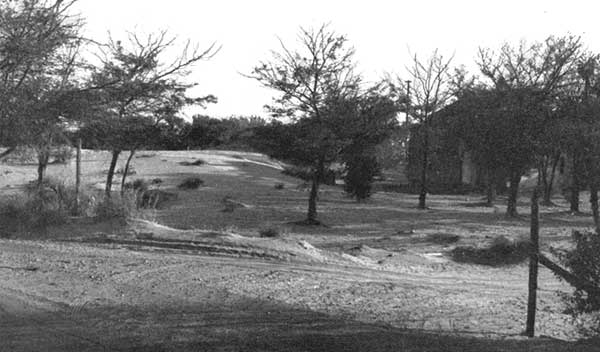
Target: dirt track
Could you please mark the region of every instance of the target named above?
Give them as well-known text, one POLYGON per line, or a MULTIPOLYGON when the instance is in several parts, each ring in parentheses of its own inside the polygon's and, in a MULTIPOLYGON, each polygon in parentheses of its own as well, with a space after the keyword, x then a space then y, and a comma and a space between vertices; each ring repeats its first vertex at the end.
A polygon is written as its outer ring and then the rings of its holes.
MULTIPOLYGON (((512 350, 562 350, 577 346, 545 339, 529 342, 517 337, 522 324, 524 310, 515 311, 515 300, 524 301, 522 284, 519 279, 499 281, 481 277, 466 282, 458 280, 451 272, 396 273, 352 266, 272 261, 168 252, 158 249, 131 246, 12 241, 0 242, 0 277, 4 286, 0 289, 1 351, 181 351, 328 351, 456 350, 512 350), (508 340, 495 333, 513 335, 508 340), (437 331, 445 334, 429 335, 437 331)), ((562 328, 553 319, 559 316, 543 303, 546 292, 541 292, 540 333, 562 328)), ((591 351, 590 346, 581 346, 581 351, 591 351)))

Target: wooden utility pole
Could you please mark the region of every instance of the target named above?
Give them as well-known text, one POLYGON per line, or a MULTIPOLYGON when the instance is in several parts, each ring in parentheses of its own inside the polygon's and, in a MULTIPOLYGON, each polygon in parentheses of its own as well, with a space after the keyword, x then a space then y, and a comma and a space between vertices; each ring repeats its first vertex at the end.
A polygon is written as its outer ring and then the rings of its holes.
POLYGON ((406 86, 407 90, 406 95, 407 93, 406 100, 406 110, 405 125, 406 129, 405 144, 405 159, 408 160, 409 156, 409 152, 408 152, 410 140, 410 119, 411 97, 411 82, 410 80, 406 80, 406 86))
POLYGON ((528 289, 529 287, 526 329, 525 334, 529 337, 534 337, 535 329, 536 306, 538 282, 539 245, 539 207, 538 203, 539 195, 539 187, 535 187, 532 195, 531 202, 530 246, 529 280, 528 289))
POLYGON ((410 124, 410 117, 409 112, 410 114, 411 100, 411 82, 410 80, 406 80, 407 91, 406 110, 406 117, 405 122, 407 126, 407 128, 410 124))
POLYGON ((79 138, 77 143, 76 162, 76 172, 75 195, 75 208, 74 210, 76 215, 79 215, 80 207, 80 196, 81 174, 81 156, 82 140, 83 139, 79 138))

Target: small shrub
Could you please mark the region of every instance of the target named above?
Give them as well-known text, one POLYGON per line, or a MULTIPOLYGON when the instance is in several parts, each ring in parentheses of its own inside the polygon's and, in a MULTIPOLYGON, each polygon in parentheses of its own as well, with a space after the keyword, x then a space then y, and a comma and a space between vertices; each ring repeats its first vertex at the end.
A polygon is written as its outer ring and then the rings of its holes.
MULTIPOLYGON (((137 172, 133 166, 130 166, 127 172, 127 175, 133 175, 137 174, 137 172)), ((125 172, 124 168, 118 168, 115 172, 114 171, 115 175, 121 175, 125 172)))
POLYGON ((64 164, 71 160, 73 157, 74 153, 73 148, 67 145, 62 145, 55 148, 51 151, 51 156, 53 159, 52 163, 57 164, 64 164))
POLYGON ((163 191, 156 189, 151 189, 143 192, 139 192, 136 201, 136 208, 152 209, 156 209, 161 207, 165 202, 177 199, 177 194, 163 191))
POLYGON ((133 203, 129 197, 118 197, 116 198, 104 198, 104 200, 98 203, 95 210, 95 217, 99 220, 124 220, 128 218, 132 215, 134 207, 133 203))
POLYGON ((11 198, 4 202, 0 207, 0 221, 5 229, 12 231, 35 230, 41 230, 51 226, 60 225, 67 222, 69 215, 68 209, 61 207, 54 197, 53 200, 36 193, 26 193, 11 198))
MULTIPOLYGON (((600 236, 595 233, 586 233, 574 231, 572 236, 575 245, 572 249, 559 251, 555 251, 563 265, 575 276, 581 280, 592 284, 600 288, 600 254, 600 236)), ((581 289, 577 289, 570 295, 565 295, 564 298, 568 306, 568 312, 574 316, 579 318, 585 316, 586 319, 577 320, 583 322, 579 327, 584 334, 597 336, 600 335, 600 294, 586 292, 581 289)))
POLYGON ((187 161, 180 162, 179 164, 183 166, 200 166, 206 164, 206 162, 205 161, 201 159, 197 159, 197 160, 191 162, 187 161))
POLYGON ((529 256, 530 245, 529 241, 523 240, 512 241, 503 236, 499 236, 491 243, 489 247, 481 248, 467 246, 457 247, 450 252, 452 259, 458 262, 492 266, 512 265, 520 263, 526 260, 529 256))
POLYGON ((280 233, 278 229, 271 227, 266 227, 268 228, 261 229, 259 230, 259 234, 261 238, 275 238, 280 236, 280 233))
POLYGON ((162 184, 163 182, 163 180, 159 178, 154 178, 153 180, 152 178, 151 184, 156 185, 162 184))
POLYGON ((231 196, 227 195, 222 200, 223 206, 224 204, 224 210, 223 208, 222 212, 232 212, 236 209, 240 208, 244 208, 248 207, 244 204, 240 202, 234 200, 231 196))
POLYGON ((134 180, 132 184, 132 189, 135 191, 140 192, 144 192, 148 190, 149 188, 148 182, 144 179, 139 178, 135 180, 134 180))
POLYGON ((182 181, 178 186, 179 189, 186 190, 192 190, 197 189, 202 186, 203 186, 204 182, 203 180, 197 177, 189 177, 182 181))
POLYGON ((274 188, 278 190, 283 190, 285 188, 285 184, 283 183, 279 183, 275 184, 274 188))
POLYGON ((381 172, 377 159, 374 155, 352 155, 346 162, 346 174, 344 178, 344 191, 359 201, 364 200, 370 197, 372 193, 372 186, 375 176, 381 172))

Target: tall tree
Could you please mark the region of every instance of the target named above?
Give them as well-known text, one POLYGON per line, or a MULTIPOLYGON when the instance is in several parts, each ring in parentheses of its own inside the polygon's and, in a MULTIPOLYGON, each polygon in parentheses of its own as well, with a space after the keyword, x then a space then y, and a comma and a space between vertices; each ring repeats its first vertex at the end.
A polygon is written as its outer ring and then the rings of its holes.
POLYGON ((186 95, 186 90, 194 85, 183 80, 190 68, 200 61, 212 58, 217 51, 214 44, 203 50, 187 42, 176 58, 168 63, 165 58, 176 44, 175 38, 169 38, 165 31, 142 38, 134 33, 130 33, 127 42, 116 41, 111 38, 99 56, 102 61, 101 65, 92 75, 90 86, 99 88, 98 101, 100 115, 90 124, 97 127, 98 132, 103 132, 98 139, 103 141, 104 146, 112 149, 112 156, 106 182, 105 193, 108 199, 111 195, 112 181, 119 156, 123 150, 129 150, 131 155, 142 145, 147 136, 143 136, 145 129, 139 130, 143 134, 134 139, 128 126, 156 125, 161 117, 170 116, 187 104, 201 104, 217 101, 212 95, 192 99, 186 95))
POLYGON ((79 56, 79 49, 82 44, 82 40, 79 34, 82 24, 81 18, 69 12, 75 1, 19 0, 0 2, 0 99, 4 102, 0 106, 0 144, 10 147, 21 145, 35 148, 38 158, 38 184, 41 185, 52 147, 58 142, 64 142, 62 118, 68 117, 77 107, 74 101, 77 71, 83 66, 79 56))
POLYGON ((422 60, 414 54, 412 64, 407 68, 409 81, 399 77, 394 81, 390 82, 399 95, 408 90, 407 82, 412 82, 412 88, 410 96, 410 111, 407 115, 418 123, 418 138, 420 142, 421 159, 420 168, 420 185, 418 209, 426 209, 426 198, 428 191, 428 169, 431 150, 430 139, 431 119, 434 113, 447 105, 453 99, 453 81, 451 73, 451 64, 453 57, 446 58, 436 49, 429 58, 422 60))
POLYGON ((249 76, 259 81, 263 86, 274 89, 280 93, 272 105, 267 107, 276 118, 290 118, 298 123, 303 142, 300 159, 312 169, 312 183, 309 197, 306 224, 321 224, 317 219, 317 199, 319 187, 328 164, 337 158, 340 148, 334 132, 339 127, 333 124, 331 119, 343 109, 341 102, 358 94, 360 77, 354 74, 354 49, 347 46, 346 36, 336 34, 325 25, 315 29, 307 29, 301 28, 299 36, 300 48, 296 50, 289 49, 282 41, 280 51, 273 51, 271 60, 260 63, 249 76))
MULTIPOLYGON (((478 63, 481 73, 491 82, 490 86, 502 103, 496 112, 498 119, 494 128, 504 128, 506 138, 503 144, 507 149, 497 149, 505 155, 504 167, 509 176, 510 185, 507 207, 507 216, 517 216, 516 205, 520 180, 525 171, 537 162, 548 160, 542 157, 546 151, 554 149, 543 143, 544 137, 543 131, 551 121, 549 112, 553 110, 558 97, 566 87, 572 84, 572 78, 577 69, 577 60, 580 54, 581 45, 579 37, 549 37, 545 41, 529 44, 523 41, 516 46, 504 44, 497 53, 489 49, 480 49, 478 63)), ((559 142, 547 138, 545 142, 554 143, 559 142)), ((541 164, 537 167, 541 169, 546 166, 541 164)))

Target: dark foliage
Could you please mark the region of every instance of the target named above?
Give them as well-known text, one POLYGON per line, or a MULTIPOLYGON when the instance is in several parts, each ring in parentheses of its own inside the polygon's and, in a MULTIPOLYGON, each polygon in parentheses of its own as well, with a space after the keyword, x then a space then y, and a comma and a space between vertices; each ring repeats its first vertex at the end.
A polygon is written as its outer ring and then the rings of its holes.
POLYGON ((450 253, 452 259, 458 262, 492 266, 512 265, 520 263, 524 261, 529 257, 530 249, 529 242, 522 240, 512 241, 502 236, 500 236, 493 241, 489 247, 480 248, 468 246, 455 247, 450 253))
POLYGON ((184 190, 192 190, 197 189, 202 186, 204 185, 204 181, 201 179, 197 177, 189 177, 191 178, 187 178, 178 185, 178 188, 184 190))

